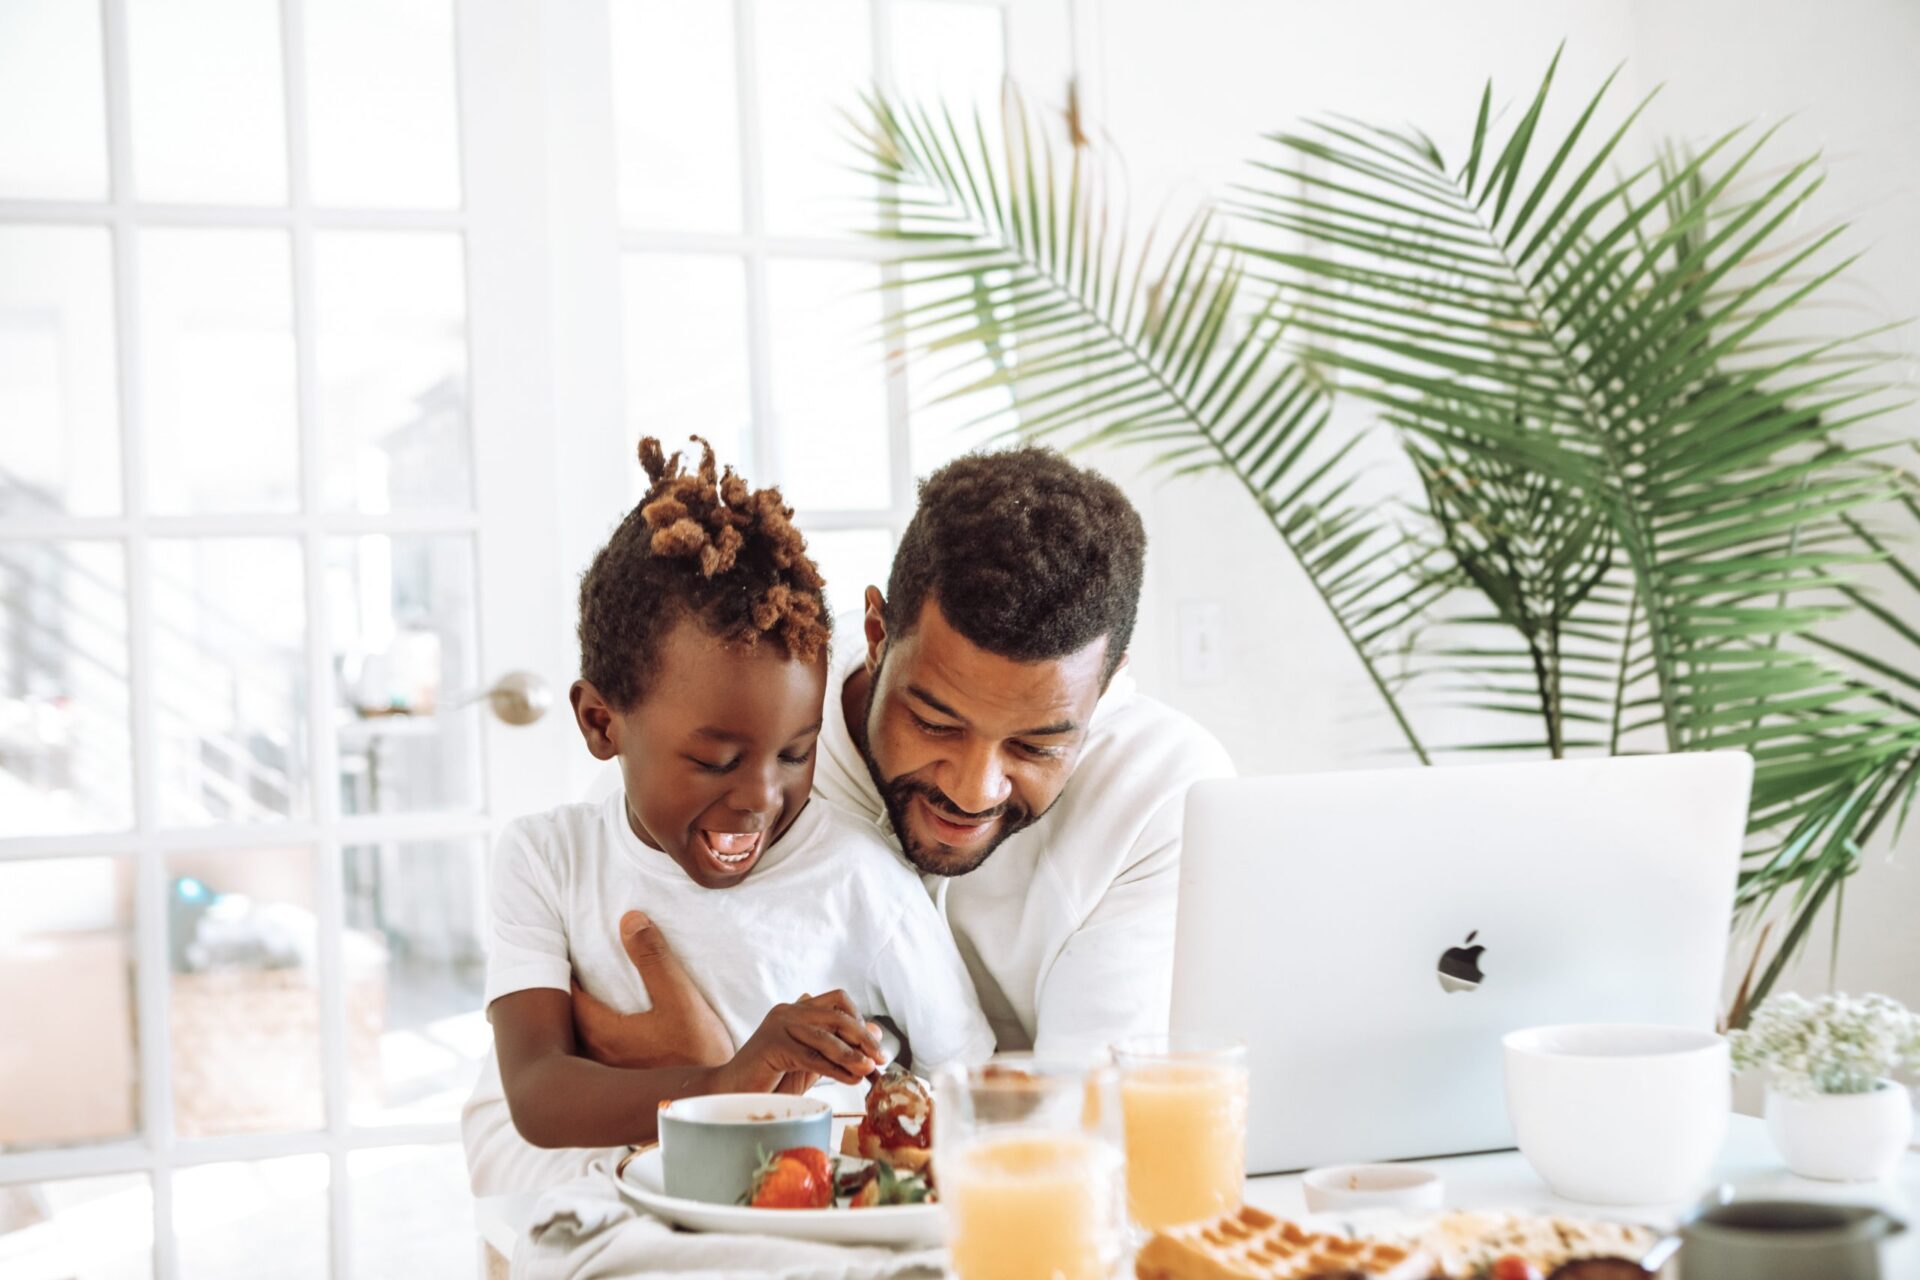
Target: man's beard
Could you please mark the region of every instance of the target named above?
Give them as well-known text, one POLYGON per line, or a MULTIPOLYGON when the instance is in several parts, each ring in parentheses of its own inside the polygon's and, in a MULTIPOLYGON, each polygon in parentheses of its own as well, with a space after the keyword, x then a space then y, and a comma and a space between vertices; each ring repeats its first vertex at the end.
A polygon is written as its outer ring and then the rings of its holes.
POLYGON ((1008 838, 1036 822, 1039 817, 1013 799, 984 813, 969 813, 954 805, 939 788, 906 775, 891 780, 885 779, 870 746, 871 715, 882 668, 876 667, 870 678, 862 710, 860 732, 853 735, 906 858, 919 872, 948 877, 964 875, 978 868, 1008 838), (940 852, 945 846, 926 847, 915 840, 908 825, 908 808, 917 795, 937 812, 965 821, 993 820, 998 823, 996 834, 978 850, 966 855, 964 863, 940 852))

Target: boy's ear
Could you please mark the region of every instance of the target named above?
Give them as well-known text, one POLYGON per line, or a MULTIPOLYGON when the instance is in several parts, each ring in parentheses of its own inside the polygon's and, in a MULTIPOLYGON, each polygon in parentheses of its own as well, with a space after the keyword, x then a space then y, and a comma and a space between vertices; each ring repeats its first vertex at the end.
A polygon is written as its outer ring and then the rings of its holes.
POLYGON ((573 682, 570 691, 570 700, 578 726, 591 753, 595 758, 603 761, 613 759, 618 755, 617 724, 613 710, 592 684, 584 679, 573 682))
POLYGON ((865 590, 864 603, 863 630, 867 646, 867 668, 870 673, 878 667, 886 643, 885 600, 879 588, 871 585, 865 590))

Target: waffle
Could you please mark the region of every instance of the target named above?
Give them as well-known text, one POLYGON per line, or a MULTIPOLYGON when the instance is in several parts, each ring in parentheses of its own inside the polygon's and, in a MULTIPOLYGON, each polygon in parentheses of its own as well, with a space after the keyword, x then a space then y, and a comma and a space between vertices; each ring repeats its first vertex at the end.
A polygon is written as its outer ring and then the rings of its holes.
POLYGON ((1647 1228, 1606 1221, 1567 1219, 1553 1216, 1479 1211, 1445 1213, 1410 1233, 1389 1238, 1432 1259, 1436 1277, 1478 1277, 1495 1259, 1509 1254, 1525 1258, 1544 1274, 1570 1260, 1589 1258, 1637 1259, 1645 1255, 1656 1235, 1647 1228))
POLYGON ((1377 1280, 1426 1280, 1434 1270, 1428 1260, 1402 1244, 1314 1233, 1249 1206, 1219 1218, 1155 1233, 1138 1254, 1135 1267, 1138 1280, 1307 1280, 1312 1277, 1365 1277, 1377 1280))

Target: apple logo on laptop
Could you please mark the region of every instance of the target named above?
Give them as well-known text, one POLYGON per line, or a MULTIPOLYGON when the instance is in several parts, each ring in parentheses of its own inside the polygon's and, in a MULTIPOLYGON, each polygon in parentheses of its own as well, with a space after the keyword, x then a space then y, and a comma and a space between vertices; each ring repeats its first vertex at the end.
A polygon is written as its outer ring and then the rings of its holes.
POLYGON ((1478 934, 1476 929, 1467 936, 1465 945, 1448 948, 1441 956, 1437 967, 1440 986, 1448 993, 1475 991, 1484 979, 1479 960, 1486 947, 1473 943, 1478 934))

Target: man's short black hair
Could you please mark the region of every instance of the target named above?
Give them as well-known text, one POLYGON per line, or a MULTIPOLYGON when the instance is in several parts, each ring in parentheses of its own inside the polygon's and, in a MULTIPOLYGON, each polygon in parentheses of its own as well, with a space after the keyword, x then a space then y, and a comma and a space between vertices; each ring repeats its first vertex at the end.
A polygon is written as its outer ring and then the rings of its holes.
POLYGON ((1108 640, 1102 681, 1110 678, 1130 643, 1142 585, 1147 535, 1137 512, 1115 483, 1047 448, 1030 447, 965 455, 934 472, 920 485, 918 505, 894 557, 885 597, 888 635, 906 635, 916 625, 927 599, 934 598, 947 621, 968 641, 994 654, 1017 661, 1046 661, 1077 652, 1103 636, 1108 640))

